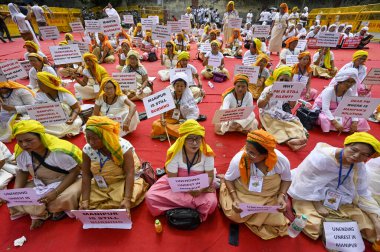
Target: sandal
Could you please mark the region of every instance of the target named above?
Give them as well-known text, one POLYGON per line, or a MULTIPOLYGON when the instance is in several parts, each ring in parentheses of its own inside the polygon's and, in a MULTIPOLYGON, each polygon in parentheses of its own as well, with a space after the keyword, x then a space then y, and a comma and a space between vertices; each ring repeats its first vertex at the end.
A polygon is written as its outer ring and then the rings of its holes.
POLYGON ((205 115, 199 115, 199 117, 197 119, 198 122, 206 121, 207 120, 207 116, 205 115))

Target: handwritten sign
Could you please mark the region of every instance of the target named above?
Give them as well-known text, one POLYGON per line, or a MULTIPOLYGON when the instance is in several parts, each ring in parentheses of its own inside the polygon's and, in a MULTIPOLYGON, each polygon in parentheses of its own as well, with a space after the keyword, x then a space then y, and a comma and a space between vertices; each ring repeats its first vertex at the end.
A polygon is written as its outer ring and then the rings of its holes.
POLYGON ((244 66, 249 66, 253 65, 256 61, 257 57, 257 55, 250 55, 243 57, 243 58, 242 62, 244 66))
POLYGON ((50 46, 49 49, 52 55, 55 64, 58 65, 83 62, 82 61, 82 56, 80 52, 79 48, 77 44, 69 44, 71 45, 59 46, 50 46))
POLYGON ((186 20, 180 20, 177 22, 179 22, 181 26, 181 30, 182 29, 186 31, 190 31, 191 27, 191 25, 190 20, 184 19, 186 20))
POLYGON ((257 38, 260 37, 265 37, 265 38, 269 35, 270 31, 270 25, 254 25, 253 28, 253 37, 257 38))
POLYGON ((101 20, 85 20, 86 33, 87 32, 94 33, 101 32, 102 30, 101 20))
POLYGON ((251 66, 235 65, 234 74, 234 75, 239 74, 244 74, 248 76, 249 78, 249 83, 257 83, 257 81, 259 73, 260 67, 256 66, 251 66))
POLYGON ((41 205, 38 201, 41 197, 41 196, 37 194, 35 190, 32 188, 21 188, 17 189, 0 190, 0 198, 8 202, 7 206, 10 207, 24 205, 41 205))
POLYGON ((221 64, 221 60, 218 55, 214 55, 211 53, 210 52, 208 60, 208 64, 209 66, 213 66, 215 68, 219 67, 221 64))
POLYGON ((368 74, 366 76, 362 83, 362 84, 367 86, 368 85, 380 85, 380 68, 372 68, 368 74))
POLYGON ((85 53, 89 52, 89 47, 87 43, 83 42, 70 40, 69 42, 68 40, 69 44, 74 44, 78 45, 79 50, 82 55, 85 53))
POLYGON ((135 90, 137 89, 136 78, 136 73, 134 72, 130 73, 112 73, 112 77, 118 82, 121 88, 122 89, 131 90, 135 90))
POLYGON ((177 21, 167 21, 167 25, 169 28, 171 33, 177 33, 182 31, 181 23, 177 21))
POLYGON ((133 15, 123 15, 123 22, 126 24, 134 24, 134 22, 133 15))
POLYGON ((272 98, 276 100, 291 101, 296 101, 300 98, 303 88, 304 90, 305 85, 304 83, 296 82, 275 82, 273 85, 272 90, 273 96, 272 98))
POLYGON ((154 94, 147 97, 143 98, 143 102, 147 115, 148 118, 158 115, 173 109, 175 108, 174 100, 170 90, 171 89, 167 88, 165 89, 160 91, 154 94))
POLYGON ((303 40, 298 40, 298 41, 297 45, 295 49, 298 49, 300 51, 304 51, 306 47, 308 41, 305 39, 303 40))
POLYGON ((347 38, 343 41, 342 48, 357 48, 359 45, 361 41, 361 37, 350 37, 352 38, 347 38))
POLYGON ((250 107, 243 107, 228 109, 216 110, 213 118, 212 123, 215 124, 223 122, 238 120, 242 120, 248 118, 248 117, 253 111, 253 106, 248 106, 250 107))
POLYGON ((29 60, 25 60, 23 61, 19 61, 21 65, 28 74, 29 72, 32 67, 29 60))
POLYGON ((242 18, 231 18, 233 19, 229 19, 228 22, 228 27, 231 28, 236 28, 240 29, 242 24, 242 18))
POLYGON ((163 41, 164 42, 169 41, 171 40, 171 36, 169 27, 168 26, 160 25, 153 25, 152 32, 152 38, 155 40, 163 41))
POLYGON ((0 68, 2 72, 7 80, 15 80, 24 78, 28 76, 27 72, 24 69, 20 63, 16 60, 11 60, 9 61, 8 61, 0 63, 0 68))
POLYGON ((330 47, 335 48, 337 45, 340 37, 340 33, 324 32, 319 32, 316 46, 321 47, 330 47))
POLYGON ((153 20, 153 24, 159 24, 159 16, 148 16, 148 18, 153 20))
POLYGON ((205 53, 210 52, 211 50, 211 44, 209 43, 201 43, 200 46, 200 52, 205 53))
POLYGON ((140 47, 142 43, 142 38, 140 37, 133 37, 132 42, 132 44, 136 46, 136 47, 140 47))
POLYGON ((71 22, 73 23, 69 23, 69 24, 71 28, 72 32, 77 32, 79 33, 84 32, 84 29, 81 22, 71 22))
POLYGON ((175 192, 186 192, 199 190, 205 188, 209 186, 209 182, 208 175, 207 173, 203 173, 195 176, 181 177, 176 177, 168 178, 168 181, 172 191, 175 192))
POLYGON ((63 123, 67 122, 67 118, 65 113, 59 102, 55 102, 53 103, 46 103, 42 104, 30 105, 26 106, 26 108, 27 112, 31 119, 38 121, 41 123, 46 126, 54 124, 63 123))
POLYGON ((109 18, 101 19, 101 24, 103 33, 108 36, 112 36, 115 34, 119 33, 121 30, 121 26, 118 18, 116 17, 112 17, 114 18, 109 18))
POLYGON ((170 83, 172 83, 176 74, 179 73, 185 73, 187 77, 187 79, 189 83, 193 83, 193 76, 191 70, 192 69, 186 68, 174 68, 169 70, 170 79, 170 83))
POLYGON ((127 215, 125 209, 112 209, 108 210, 72 210, 71 213, 75 215, 77 219, 79 219, 83 224, 83 229, 94 229, 92 228, 102 229, 106 228, 113 229, 132 229, 132 224, 131 220, 127 215))
POLYGON ((361 97, 355 96, 351 97, 347 96, 344 96, 344 97, 333 114, 335 115, 333 116, 349 117, 362 118, 366 118, 366 119, 370 117, 380 103, 380 98, 361 97))
POLYGON ((252 204, 246 203, 240 203, 239 206, 242 211, 240 214, 240 217, 243 218, 249 215, 255 214, 256 213, 260 213, 264 212, 269 213, 278 213, 277 209, 281 206, 265 206, 252 204))
POLYGON ((141 18, 142 30, 144 31, 148 30, 152 30, 153 24, 154 24, 154 20, 149 18, 141 18))
POLYGON ((357 222, 324 222, 323 225, 326 243, 325 245, 327 249, 335 251, 364 251, 365 247, 357 222))
POLYGON ((297 63, 299 62, 298 57, 298 55, 286 55, 286 65, 291 66, 292 66, 297 63))
POLYGON ((44 40, 55 40, 59 38, 60 36, 60 34, 56 26, 40 26, 39 28, 41 35, 44 40))
POLYGON ((314 49, 319 48, 317 45, 317 39, 315 38, 309 38, 307 43, 307 47, 310 49, 314 49))

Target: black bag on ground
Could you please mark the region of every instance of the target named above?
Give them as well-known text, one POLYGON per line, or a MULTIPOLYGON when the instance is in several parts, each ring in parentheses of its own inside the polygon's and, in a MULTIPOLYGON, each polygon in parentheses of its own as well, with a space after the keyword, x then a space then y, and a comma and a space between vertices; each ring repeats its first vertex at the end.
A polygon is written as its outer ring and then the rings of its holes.
POLYGON ((177 208, 175 209, 171 209, 166 212, 167 222, 168 220, 169 225, 178 229, 185 230, 191 230, 197 228, 200 224, 200 218, 199 214, 196 210, 189 208, 177 208))
POLYGON ((148 55, 148 61, 151 62, 157 61, 158 59, 155 52, 150 52, 148 55))
POLYGON ((305 129, 310 130, 311 130, 316 123, 318 119, 320 111, 321 110, 311 110, 304 106, 302 106, 297 109, 296 115, 300 120, 305 129))

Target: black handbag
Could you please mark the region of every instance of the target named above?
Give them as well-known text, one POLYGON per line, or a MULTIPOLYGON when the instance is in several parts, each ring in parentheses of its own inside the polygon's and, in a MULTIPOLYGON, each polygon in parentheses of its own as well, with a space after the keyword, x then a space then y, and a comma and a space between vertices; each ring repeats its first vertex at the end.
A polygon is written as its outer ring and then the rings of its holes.
POLYGON ((158 59, 155 52, 150 52, 148 55, 148 61, 151 62, 157 61, 158 59))
POLYGON ((192 230, 196 228, 200 225, 200 218, 199 214, 196 210, 189 208, 177 208, 175 209, 171 209, 166 212, 167 222, 168 220, 169 225, 178 229, 185 230, 192 230))
POLYGON ((305 129, 310 130, 313 128, 317 121, 320 113, 320 111, 319 109, 311 110, 304 106, 302 106, 297 109, 296 115, 300 120, 305 129))

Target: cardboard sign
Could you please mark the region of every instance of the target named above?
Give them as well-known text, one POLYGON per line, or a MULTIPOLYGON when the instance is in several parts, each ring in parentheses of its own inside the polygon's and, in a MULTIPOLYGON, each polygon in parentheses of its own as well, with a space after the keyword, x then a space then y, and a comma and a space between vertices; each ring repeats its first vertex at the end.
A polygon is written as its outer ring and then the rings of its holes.
POLYGON ((30 60, 22 60, 24 61, 19 61, 21 65, 28 74, 29 72, 32 67, 29 61, 30 60))
POLYGON ((30 105, 26 106, 26 108, 27 112, 31 119, 38 121, 45 126, 51 125, 54 124, 64 123, 68 120, 65 113, 59 102, 55 102, 53 103, 49 103, 30 105))
POLYGON ((121 25, 118 18, 112 17, 114 18, 111 18, 101 19, 101 24, 103 33, 108 36, 112 36, 120 32, 121 30, 121 25))
POLYGON ((136 47, 140 47, 142 43, 142 38, 140 37, 133 37, 132 42, 133 45, 136 45, 136 47))
POLYGON ((296 82, 276 82, 273 84, 272 91, 273 95, 271 99, 287 101, 297 101, 301 96, 302 90, 304 89, 305 85, 304 83, 296 82))
POLYGON ((243 107, 228 109, 216 110, 212 121, 213 125, 218 123, 231 121, 238 120, 242 120, 248 118, 248 116, 252 113, 254 108, 253 106, 248 106, 250 107, 243 107))
POLYGON ((109 210, 72 210, 71 213, 75 215, 77 219, 79 219, 83 224, 83 229, 89 229, 96 228, 101 229, 105 228, 114 229, 132 229, 132 223, 131 219, 127 217, 126 210, 124 209, 111 209, 109 210))
POLYGON ((348 96, 344 96, 342 100, 333 114, 335 116, 344 117, 348 117, 363 118, 368 119, 372 114, 380 103, 380 98, 361 97, 355 96, 352 97, 348 96))
POLYGON ((201 43, 200 46, 200 52, 205 53, 210 52, 211 50, 211 44, 209 43, 201 43))
POLYGON ((330 47, 335 48, 337 45, 340 37, 340 33, 324 32, 319 32, 316 46, 321 47, 330 47))
POLYGON ((292 66, 297 63, 299 62, 298 57, 298 55, 287 55, 286 58, 286 65, 291 66, 292 66))
POLYGON ((171 40, 171 36, 169 27, 168 26, 160 25, 154 25, 152 29, 152 39, 154 40, 158 40, 164 42, 169 41, 171 40))
POLYGON ((310 49, 315 49, 319 48, 317 45, 317 39, 315 38, 309 38, 307 43, 307 47, 310 49))
POLYGON ((244 57, 243 56, 242 64, 245 66, 249 66, 253 65, 256 61, 257 57, 257 55, 249 55, 244 57))
POLYGON ((112 73, 112 77, 118 82, 121 88, 122 89, 131 90, 135 90, 137 89, 136 78, 136 73, 134 72, 130 73, 112 73))
POLYGON ((228 27, 231 28, 236 28, 240 29, 242 24, 242 18, 231 18, 233 19, 229 19, 228 22, 228 27))
POLYGON ((182 27, 180 22, 176 21, 167 21, 167 25, 169 28, 171 33, 177 33, 182 31, 182 27))
POLYGON ((192 69, 186 68, 174 68, 169 70, 170 78, 170 83, 172 83, 174 79, 174 76, 178 73, 182 72, 185 73, 189 82, 189 83, 193 83, 193 76, 191 70, 192 69))
POLYGON ((153 19, 145 18, 141 18, 142 30, 144 31, 148 30, 152 30, 153 24, 154 24, 154 20, 153 19))
POLYGON ((167 88, 147 97, 143 98, 143 102, 147 115, 148 118, 158 115, 173 109, 175 108, 174 100, 170 90, 171 89, 167 88))
POLYGON ((77 44, 69 44, 71 45, 59 46, 50 46, 49 49, 52 55, 55 64, 58 65, 74 63, 78 63, 82 62, 82 56, 80 52, 79 48, 77 44))
POLYGON ((367 86, 374 85, 380 85, 380 68, 372 68, 368 74, 366 76, 362 83, 362 84, 367 86))
POLYGON ((81 22, 71 22, 73 23, 69 23, 69 24, 71 28, 72 32, 77 32, 79 33, 84 32, 84 29, 81 22))
POLYGON ((300 51, 304 51, 306 48, 306 46, 308 42, 309 41, 305 39, 303 40, 298 40, 298 41, 297 45, 295 49, 298 49, 300 51))
POLYGON ((41 198, 41 194, 39 196, 33 188, 20 188, 18 189, 10 189, 0 190, 0 198, 8 202, 7 206, 10 207, 24 205, 42 205, 37 201, 41 198))
POLYGON ((190 31, 191 29, 191 24, 189 20, 185 19, 186 20, 181 20, 177 21, 179 22, 181 26, 181 31, 182 29, 186 31, 190 31))
POLYGON ((361 41, 361 38, 359 37, 350 37, 352 38, 347 38, 344 40, 341 48, 357 48, 359 45, 361 41))
POLYGON ((241 74, 246 74, 249 78, 249 83, 257 83, 258 76, 259 74, 260 67, 256 66, 251 66, 235 65, 234 74, 235 75, 240 73, 241 74))
POLYGON ((253 32, 253 37, 257 38, 260 37, 265 37, 265 38, 269 35, 270 31, 270 25, 254 25, 253 28, 254 29, 253 32))
POLYGON ((134 22, 133 15, 123 15, 123 22, 126 24, 134 24, 134 22))
POLYGON ((168 178, 168 181, 172 191, 175 192, 186 192, 199 190, 205 188, 209 187, 209 182, 208 175, 207 173, 203 173, 195 176, 181 177, 174 177, 168 178))
POLYGON ((0 82, 6 82, 7 80, 4 74, 0 68, 0 82))
POLYGON ((16 60, 9 60, 11 61, 1 62, 0 64, 0 68, 2 72, 7 80, 16 80, 24 78, 28 76, 27 72, 24 69, 20 63, 16 60))
POLYGON ((218 68, 221 64, 221 59, 217 56, 219 55, 213 55, 211 52, 208 59, 208 64, 209 66, 213 66, 214 68, 218 68))
POLYGON ((153 20, 153 24, 159 24, 159 16, 148 16, 148 18, 153 20))
POLYGON ((326 244, 326 248, 330 250, 337 251, 364 251, 365 247, 357 222, 323 222, 323 226, 325 235, 326 244))
POLYGON ((101 20, 85 20, 85 24, 86 32, 94 33, 101 32, 102 30, 101 20))
POLYGON ((60 35, 59 31, 56 26, 41 26, 39 27, 38 27, 42 37, 45 40, 54 40, 59 39, 60 35))
POLYGON ((278 213, 278 210, 276 210, 280 207, 279 205, 275 206, 265 206, 252 204, 246 203, 240 203, 239 206, 243 211, 240 213, 240 217, 243 218, 249 215, 253 215, 252 214, 265 212, 270 213, 278 213))
POLYGON ((74 41, 70 40, 69 43, 70 44, 74 44, 78 45, 79 50, 82 56, 85 53, 89 52, 89 45, 87 43, 78 41, 74 41))

